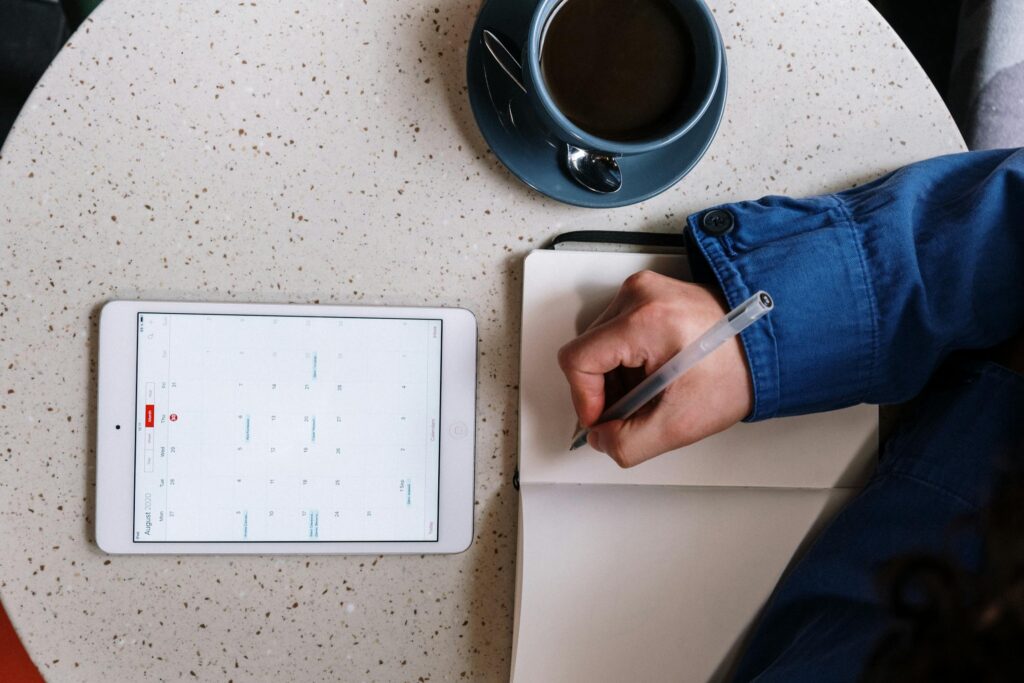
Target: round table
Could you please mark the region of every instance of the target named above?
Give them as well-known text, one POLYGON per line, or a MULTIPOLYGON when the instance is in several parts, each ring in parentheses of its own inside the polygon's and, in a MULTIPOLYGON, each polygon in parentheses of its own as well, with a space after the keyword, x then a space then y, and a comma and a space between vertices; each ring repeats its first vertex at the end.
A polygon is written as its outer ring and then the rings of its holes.
POLYGON ((520 274, 524 254, 572 228, 680 231, 686 215, 714 203, 773 194, 807 195, 844 188, 914 160, 964 149, 963 141, 940 98, 903 44, 865 0, 712 1, 730 58, 730 93, 723 125, 707 156, 683 182, 653 200, 618 210, 589 210, 558 204, 518 183, 487 149, 470 113, 465 86, 466 43, 479 3, 443 0, 148 3, 108 0, 74 35, 33 92, 3 149, 0 170, 3 189, 0 424, 0 597, 42 674, 55 680, 500 680, 508 677, 512 639, 516 545, 516 493, 511 484, 516 455, 520 274), (475 540, 461 555, 360 557, 107 556, 93 543, 97 311, 112 298, 234 301, 417 304, 465 306, 477 313, 480 334, 475 540))

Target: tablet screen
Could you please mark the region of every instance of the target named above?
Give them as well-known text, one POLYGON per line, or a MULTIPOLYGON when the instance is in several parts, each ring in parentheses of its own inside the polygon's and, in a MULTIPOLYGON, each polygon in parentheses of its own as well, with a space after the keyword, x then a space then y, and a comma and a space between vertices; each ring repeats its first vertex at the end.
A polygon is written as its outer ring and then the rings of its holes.
POLYGON ((418 319, 138 313, 134 499, 134 542, 258 542, 437 541, 442 320, 418 319))

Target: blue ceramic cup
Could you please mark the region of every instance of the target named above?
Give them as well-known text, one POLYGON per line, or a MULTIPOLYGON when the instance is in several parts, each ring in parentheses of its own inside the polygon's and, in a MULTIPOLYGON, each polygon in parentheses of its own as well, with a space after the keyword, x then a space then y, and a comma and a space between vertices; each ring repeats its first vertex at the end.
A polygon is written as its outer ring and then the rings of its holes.
MULTIPOLYGON (((541 71, 541 57, 545 33, 552 17, 562 4, 573 0, 539 0, 533 12, 521 58, 524 89, 533 111, 552 139, 596 154, 618 157, 642 154, 665 147, 680 139, 701 119, 711 103, 722 76, 723 67, 722 42, 716 23, 709 9, 702 0, 670 0, 688 29, 693 43, 694 66, 692 84, 687 97, 680 103, 678 123, 668 131, 651 138, 627 141, 610 140, 593 135, 572 122, 556 105, 548 89, 541 71)), ((651 80, 660 77, 656 70, 648 75, 651 80)))

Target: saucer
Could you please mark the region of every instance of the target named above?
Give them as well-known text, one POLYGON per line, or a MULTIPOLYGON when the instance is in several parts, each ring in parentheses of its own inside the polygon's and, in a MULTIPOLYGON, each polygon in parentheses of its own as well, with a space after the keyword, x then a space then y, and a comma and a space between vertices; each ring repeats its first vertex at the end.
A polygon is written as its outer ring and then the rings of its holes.
POLYGON ((725 108, 727 85, 724 49, 722 75, 715 93, 705 113, 688 132, 675 142, 651 152, 617 159, 624 181, 616 193, 600 194, 585 189, 569 177, 561 162, 562 144, 550 139, 525 96, 488 54, 482 43, 482 33, 485 28, 504 36, 525 36, 535 3, 521 0, 488 0, 481 10, 471 35, 468 49, 467 74, 470 103, 477 123, 489 147, 512 173, 535 190, 554 199, 577 206, 593 208, 611 208, 629 205, 648 199, 666 190, 686 175, 702 157, 716 133, 725 108))

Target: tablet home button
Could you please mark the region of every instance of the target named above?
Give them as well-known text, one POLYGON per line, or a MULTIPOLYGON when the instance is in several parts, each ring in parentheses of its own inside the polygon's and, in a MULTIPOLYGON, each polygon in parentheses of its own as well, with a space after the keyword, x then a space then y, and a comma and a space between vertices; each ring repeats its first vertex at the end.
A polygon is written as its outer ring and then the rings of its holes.
POLYGON ((449 429, 450 433, 453 437, 460 438, 464 437, 468 434, 468 430, 467 425, 463 422, 459 421, 451 424, 449 429))

